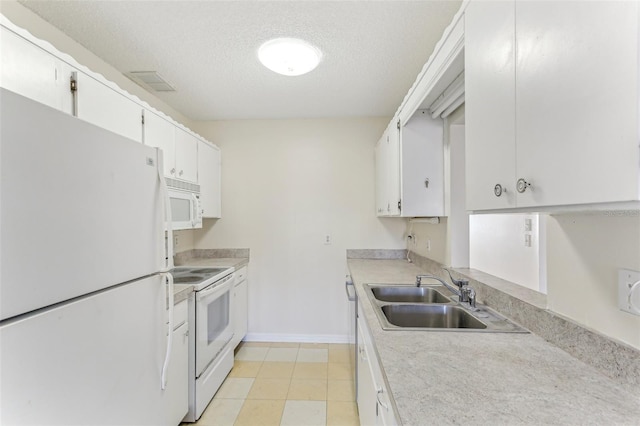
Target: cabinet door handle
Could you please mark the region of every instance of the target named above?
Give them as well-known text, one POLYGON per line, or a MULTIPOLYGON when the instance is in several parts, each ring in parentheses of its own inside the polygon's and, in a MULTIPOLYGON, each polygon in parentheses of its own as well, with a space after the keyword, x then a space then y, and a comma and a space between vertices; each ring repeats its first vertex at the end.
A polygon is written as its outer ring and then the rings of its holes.
POLYGON ((525 192, 527 188, 531 187, 531 183, 526 181, 522 178, 520 178, 517 182, 517 187, 516 185, 517 190, 519 193, 523 193, 525 192))
POLYGON ((507 192, 507 189, 505 188, 500 184, 496 184, 494 188, 494 194, 496 197, 500 197, 502 194, 507 192))
POLYGON ((388 411, 388 405, 383 403, 380 399, 380 395, 384 392, 382 387, 378 387, 377 390, 376 397, 378 404, 388 411))
POLYGON ((179 176, 182 176, 183 175, 183 171, 182 169, 179 173, 179 176))
POLYGON ((175 174, 176 170, 177 169, 173 168, 170 170, 170 172, 172 175, 175 174))

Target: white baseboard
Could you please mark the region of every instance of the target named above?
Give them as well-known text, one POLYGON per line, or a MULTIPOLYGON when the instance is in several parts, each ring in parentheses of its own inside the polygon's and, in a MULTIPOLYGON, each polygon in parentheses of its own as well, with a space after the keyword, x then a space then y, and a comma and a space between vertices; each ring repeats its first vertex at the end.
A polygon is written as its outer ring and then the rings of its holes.
POLYGON ((248 333, 243 340, 246 342, 285 342, 308 343, 349 343, 349 335, 317 335, 295 334, 281 334, 259 333, 248 333))

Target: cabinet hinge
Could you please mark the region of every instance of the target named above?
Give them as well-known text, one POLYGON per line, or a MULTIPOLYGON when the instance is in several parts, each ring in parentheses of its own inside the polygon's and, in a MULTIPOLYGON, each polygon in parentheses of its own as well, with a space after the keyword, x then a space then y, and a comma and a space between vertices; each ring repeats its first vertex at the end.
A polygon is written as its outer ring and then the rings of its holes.
POLYGON ((142 111, 141 116, 141 122, 143 126, 145 124, 145 120, 144 111, 142 111))
POLYGON ((401 211, 401 200, 399 200, 397 206, 398 204, 398 210, 401 211))
POLYGON ((401 126, 400 120, 398 120, 397 123, 397 129, 400 130, 401 126))
POLYGON ((72 110, 71 112, 73 116, 78 117, 78 98, 77 93, 78 87, 77 76, 77 72, 71 72, 70 81, 70 90, 72 97, 72 110))

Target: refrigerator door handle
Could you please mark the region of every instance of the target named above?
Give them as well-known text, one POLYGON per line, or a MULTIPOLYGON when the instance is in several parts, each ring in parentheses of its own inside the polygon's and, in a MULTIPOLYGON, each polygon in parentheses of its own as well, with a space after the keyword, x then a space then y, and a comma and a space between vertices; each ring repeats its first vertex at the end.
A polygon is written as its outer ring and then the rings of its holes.
POLYGON ((165 179, 163 175, 163 152, 158 148, 156 148, 157 158, 157 170, 164 207, 164 223, 161 223, 162 232, 161 233, 164 237, 164 230, 166 225, 167 236, 165 267, 160 274, 166 281, 166 299, 168 302, 168 317, 167 344, 163 366, 161 376, 161 389, 165 391, 167 384, 167 379, 171 353, 173 329, 174 320, 173 316, 174 312, 174 282, 172 274, 169 272, 173 267, 173 235, 171 209, 168 190, 165 179))
POLYGON ((174 297, 173 293, 174 285, 172 273, 164 272, 159 275, 166 279, 166 287, 167 295, 166 299, 168 302, 168 308, 169 322, 167 328, 167 344, 161 377, 161 389, 165 390, 167 385, 168 367, 169 369, 172 341, 173 329, 174 297))
POLYGON ((166 251, 165 268, 160 272, 167 272, 174 268, 173 259, 173 236, 172 219, 169 194, 165 179, 163 173, 163 152, 158 148, 156 148, 157 156, 157 167, 158 177, 160 182, 161 194, 164 206, 164 222, 162 225, 162 233, 163 235, 166 227, 167 234, 166 237, 167 238, 166 251))

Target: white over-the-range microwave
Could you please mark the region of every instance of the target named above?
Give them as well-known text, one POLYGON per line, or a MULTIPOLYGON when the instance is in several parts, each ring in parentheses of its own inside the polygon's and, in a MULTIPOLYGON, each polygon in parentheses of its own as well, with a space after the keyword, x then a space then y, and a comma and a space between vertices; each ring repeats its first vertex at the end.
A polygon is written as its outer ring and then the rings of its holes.
POLYGON ((202 221, 203 211, 200 199, 200 185, 184 182, 169 178, 166 178, 170 207, 171 207, 172 225, 173 230, 180 230, 202 228, 202 221))

